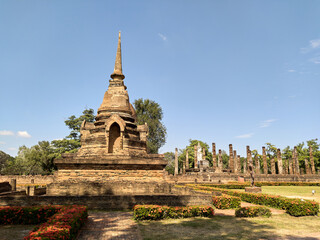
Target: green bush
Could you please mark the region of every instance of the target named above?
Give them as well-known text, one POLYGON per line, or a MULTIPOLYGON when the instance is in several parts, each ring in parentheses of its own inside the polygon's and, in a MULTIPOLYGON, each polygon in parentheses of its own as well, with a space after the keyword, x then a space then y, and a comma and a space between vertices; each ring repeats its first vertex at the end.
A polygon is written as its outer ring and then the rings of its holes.
POLYGON ((134 219, 139 220, 157 220, 167 218, 184 218, 200 216, 203 217, 213 217, 214 215, 214 209, 210 206, 200 206, 178 207, 174 207, 154 205, 136 205, 134 208, 134 219))
POLYGON ((235 211, 235 216, 238 217, 253 217, 262 216, 271 217, 272 214, 271 213, 270 209, 269 209, 265 207, 255 206, 251 206, 253 207, 244 207, 240 208, 235 211))
POLYGON ((240 207, 241 203, 241 199, 238 197, 231 196, 227 195, 224 195, 220 196, 214 196, 212 197, 213 203, 214 206, 219 209, 229 209, 236 208, 240 207))
POLYGON ((247 202, 256 204, 269 206, 274 208, 283 209, 287 211, 287 213, 293 216, 303 216, 316 215, 319 211, 319 204, 314 201, 305 200, 301 201, 301 199, 291 199, 279 196, 257 193, 250 193, 242 192, 234 190, 222 189, 205 186, 197 185, 187 185, 192 187, 196 190, 202 190, 213 191, 211 190, 219 191, 223 193, 228 195, 240 197, 242 201, 246 201, 247 202))

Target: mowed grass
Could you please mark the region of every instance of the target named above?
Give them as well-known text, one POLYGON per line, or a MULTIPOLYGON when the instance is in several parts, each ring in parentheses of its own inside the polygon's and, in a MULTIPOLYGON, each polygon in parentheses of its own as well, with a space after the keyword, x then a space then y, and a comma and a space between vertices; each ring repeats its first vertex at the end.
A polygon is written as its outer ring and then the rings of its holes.
POLYGON ((277 195, 283 196, 291 198, 301 198, 316 201, 320 203, 320 187, 318 186, 263 186, 262 189, 262 193, 277 195), (315 190, 316 192, 313 196, 312 194, 312 190, 315 190))
POLYGON ((139 222, 139 228, 143 237, 145 240, 180 239, 197 239, 201 240, 212 239, 225 239, 229 240, 238 239, 249 240, 258 239, 262 240, 263 239, 309 239, 311 240, 320 239, 320 217, 316 216, 310 217, 293 217, 287 214, 281 214, 279 215, 275 215, 270 218, 259 217, 257 218, 237 218, 233 216, 217 216, 210 218, 171 219, 158 221, 145 221, 139 222))

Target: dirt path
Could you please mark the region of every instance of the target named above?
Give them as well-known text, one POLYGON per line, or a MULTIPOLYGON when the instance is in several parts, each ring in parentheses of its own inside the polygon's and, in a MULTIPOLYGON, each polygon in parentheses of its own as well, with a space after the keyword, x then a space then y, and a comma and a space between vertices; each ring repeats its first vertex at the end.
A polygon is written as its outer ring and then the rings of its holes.
MULTIPOLYGON (((222 216, 235 216, 235 209, 215 209, 215 215, 222 216)), ((271 211, 273 215, 281 214, 285 213, 285 210, 282 210, 268 207, 271 211)), ((245 202, 241 202, 241 207, 257 206, 261 206, 262 205, 257 205, 245 202)))
POLYGON ((85 224, 81 229, 78 235, 78 240, 118 240, 122 239, 135 240, 141 240, 142 238, 138 229, 138 227, 132 217, 132 213, 128 212, 89 212, 88 220, 85 224))

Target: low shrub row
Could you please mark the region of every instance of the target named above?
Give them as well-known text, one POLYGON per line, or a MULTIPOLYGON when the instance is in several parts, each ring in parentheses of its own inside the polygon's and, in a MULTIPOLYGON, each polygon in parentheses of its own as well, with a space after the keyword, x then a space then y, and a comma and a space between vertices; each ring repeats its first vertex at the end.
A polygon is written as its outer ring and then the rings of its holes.
POLYGON ((319 205, 317 202, 313 201, 297 199, 291 199, 279 196, 257 193, 250 193, 242 192, 235 190, 221 189, 212 187, 196 185, 189 185, 195 189, 211 191, 210 190, 220 191, 223 193, 228 195, 240 197, 242 201, 246 201, 247 202, 256 204, 269 206, 275 208, 284 209, 289 214, 293 216, 302 216, 317 215, 319 211, 319 205))
POLYGON ((178 207, 174 207, 154 205, 136 205, 134 208, 134 219, 139 220, 157 220, 167 218, 184 218, 200 216, 203 217, 213 217, 214 215, 214 209, 210 206, 200 206, 178 207))
POLYGON ((239 197, 231 196, 223 194, 224 195, 218 196, 213 196, 212 198, 213 202, 213 206, 214 206, 219 209, 229 209, 236 208, 240 207, 241 203, 241 199, 239 197))
POLYGON ((256 217, 260 216, 271 217, 272 214, 271 213, 270 209, 269 209, 265 207, 256 206, 252 206, 250 207, 244 207, 240 208, 235 211, 235 216, 238 217, 256 217))
POLYGON ((49 217, 50 217, 56 213, 60 210, 62 206, 56 206, 42 206, 26 207, 12 206, 14 207, 8 206, 0 207, 0 223, 1 225, 8 224, 38 224, 47 221, 49 217))
MULTIPOLYGON (((264 186, 320 186, 320 182, 255 182, 255 186, 259 187, 264 186)), ((219 188, 228 189, 246 189, 244 188, 250 186, 249 182, 242 183, 236 182, 230 182, 227 184, 206 184, 202 186, 206 186, 219 188)))
POLYGON ((80 228, 84 223, 88 215, 87 211, 87 207, 83 206, 65 206, 60 209, 57 213, 49 218, 48 221, 38 226, 32 231, 24 238, 25 240, 46 239, 75 239, 77 233, 80 228))

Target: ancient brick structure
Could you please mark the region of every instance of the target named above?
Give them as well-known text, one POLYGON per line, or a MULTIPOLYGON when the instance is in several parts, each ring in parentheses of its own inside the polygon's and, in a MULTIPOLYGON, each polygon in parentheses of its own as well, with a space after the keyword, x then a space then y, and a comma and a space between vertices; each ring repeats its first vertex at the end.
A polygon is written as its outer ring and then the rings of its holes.
POLYGON ((311 170, 308 159, 306 158, 304 159, 305 163, 305 174, 311 174, 311 170))
POLYGON ((236 150, 233 151, 234 161, 234 173, 238 173, 239 172, 238 167, 238 162, 236 150))
POLYGON ((260 174, 260 163, 259 159, 257 155, 256 154, 254 160, 255 158, 255 171, 256 169, 255 173, 257 174, 260 174))
POLYGON ((198 162, 197 155, 198 149, 197 145, 194 145, 194 168, 197 169, 198 167, 198 162))
POLYGON ((296 145, 293 150, 293 157, 294 161, 293 159, 294 167, 294 174, 299 175, 300 173, 299 161, 298 156, 296 145))
POLYGON ((264 174, 268 174, 268 169, 267 160, 265 147, 263 145, 262 150, 263 165, 263 172, 264 174))
POLYGON ((212 159, 213 169, 215 170, 217 168, 216 153, 216 148, 215 143, 212 143, 212 159))
POLYGON ((237 155, 237 161, 238 169, 238 173, 241 173, 241 160, 240 155, 237 155))
POLYGON ((274 174, 272 175, 276 174, 275 161, 274 157, 273 159, 272 157, 270 162, 271 164, 271 174, 274 174))
POLYGON ((124 83, 124 76, 122 72, 121 45, 121 37, 119 32, 119 38, 115 64, 114 71, 111 75, 108 89, 105 93, 102 103, 97 112, 97 115, 94 123, 83 121, 80 129, 81 137, 81 147, 77 153, 70 154, 63 154, 61 159, 54 160, 58 170, 55 177, 55 182, 68 180, 77 181, 106 181, 111 180, 158 181, 163 178, 163 170, 167 163, 162 154, 148 154, 146 146, 148 131, 148 125, 136 125, 136 114, 134 108, 130 103, 127 88, 124 83))
POLYGON ((309 154, 310 158, 311 170, 311 174, 316 174, 315 164, 314 162, 313 151, 311 146, 309 146, 309 154))
POLYGON ((234 159, 233 152, 233 148, 232 144, 229 144, 229 168, 230 172, 234 172, 234 159))
POLYGON ((292 158, 289 158, 288 165, 289 163, 289 174, 293 174, 293 163, 292 158))
POLYGON ((189 169, 189 156, 188 149, 186 149, 186 161, 185 159, 186 163, 186 169, 189 169))
POLYGON ((218 165, 219 171, 217 172, 222 172, 223 168, 222 155, 222 151, 220 148, 218 151, 218 165))
POLYGON ((252 170, 253 168, 252 154, 249 146, 246 146, 247 156, 247 162, 248 166, 247 166, 249 170, 250 166, 252 170))
POLYGON ((174 175, 178 175, 178 150, 179 149, 175 148, 175 168, 174 175))
POLYGON ((283 163, 281 155, 281 152, 279 148, 277 150, 277 158, 278 168, 278 172, 279 174, 283 174, 283 163))

